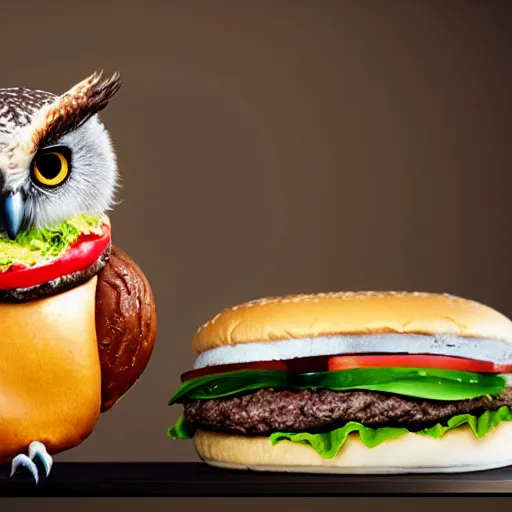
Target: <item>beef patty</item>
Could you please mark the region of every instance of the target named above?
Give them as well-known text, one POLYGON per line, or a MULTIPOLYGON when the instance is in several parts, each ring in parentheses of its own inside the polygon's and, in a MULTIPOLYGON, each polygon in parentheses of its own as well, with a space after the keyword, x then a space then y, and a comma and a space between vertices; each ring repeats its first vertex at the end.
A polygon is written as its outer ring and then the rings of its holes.
POLYGON ((435 424, 445 422, 452 416, 465 413, 480 414, 487 410, 495 410, 505 405, 512 407, 512 388, 507 388, 496 398, 482 397, 453 402, 437 401, 405 397, 370 391, 358 390, 354 391, 308 390, 297 391, 264 389, 241 396, 208 400, 194 400, 184 402, 184 417, 195 426, 206 430, 244 435, 268 435, 273 432, 319 432, 331 430, 343 425, 349 421, 356 421, 373 428, 385 426, 405 427, 412 431, 417 431, 435 424))

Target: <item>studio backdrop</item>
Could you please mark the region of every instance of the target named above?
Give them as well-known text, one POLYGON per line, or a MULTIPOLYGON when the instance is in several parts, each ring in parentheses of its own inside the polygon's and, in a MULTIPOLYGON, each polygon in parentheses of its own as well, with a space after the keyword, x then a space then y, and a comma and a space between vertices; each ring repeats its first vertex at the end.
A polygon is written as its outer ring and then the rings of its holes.
POLYGON ((91 437, 82 446, 57 456, 56 461, 198 460, 191 442, 169 440, 165 433, 182 411, 166 404, 194 360, 190 340, 198 327, 221 310, 240 302, 270 295, 341 290, 399 290, 447 292, 481 301, 512 316, 511 156, 510 133, 512 77, 511 64, 510 5, 504 2, 337 2, 333 1, 221 2, 132 1, 102 2, 9 2, 2 6, 4 50, 2 54, 1 86, 24 85, 60 93, 96 70, 121 73, 124 86, 101 116, 112 135, 123 180, 116 207, 111 213, 114 241, 142 267, 153 288, 159 314, 158 335, 153 356, 141 380, 116 408, 104 416, 91 437))

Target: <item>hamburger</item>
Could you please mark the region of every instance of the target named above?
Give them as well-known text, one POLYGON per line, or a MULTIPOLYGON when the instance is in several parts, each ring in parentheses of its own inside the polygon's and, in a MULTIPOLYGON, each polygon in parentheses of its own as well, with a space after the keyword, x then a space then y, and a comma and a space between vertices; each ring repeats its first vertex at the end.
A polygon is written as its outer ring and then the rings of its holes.
POLYGON ((102 413, 109 411, 131 390, 147 366, 155 344, 157 322, 155 301, 150 284, 138 265, 123 251, 112 243, 111 222, 107 215, 76 215, 54 225, 23 230, 13 238, 0 229, 0 386, 0 464, 11 463, 13 472, 20 466, 25 466, 38 482, 40 472, 34 462, 42 461, 47 477, 51 468, 53 455, 75 447, 91 435, 102 413))
POLYGON ((284 296, 245 302, 220 313, 198 329, 191 342, 196 358, 192 369, 181 376, 181 384, 168 403, 183 406, 183 414, 167 432, 171 439, 191 439, 200 458, 209 465, 222 468, 296 472, 353 473, 397 473, 462 472, 491 469, 512 464, 512 323, 504 314, 477 302, 447 294, 411 292, 343 292, 284 296))

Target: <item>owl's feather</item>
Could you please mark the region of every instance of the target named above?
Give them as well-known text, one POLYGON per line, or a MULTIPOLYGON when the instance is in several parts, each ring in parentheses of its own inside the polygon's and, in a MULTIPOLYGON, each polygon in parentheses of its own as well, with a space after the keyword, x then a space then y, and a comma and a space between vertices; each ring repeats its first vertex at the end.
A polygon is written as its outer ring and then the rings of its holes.
POLYGON ((0 89, 0 135, 2 135, 2 139, 6 140, 18 129, 29 124, 36 113, 46 104, 53 102, 58 97, 54 94, 49 92, 23 87, 12 87, 8 88, 0 89))
POLYGON ((122 84, 119 73, 115 73, 110 79, 102 82, 102 73, 94 73, 49 104, 45 105, 39 112, 32 124, 33 133, 31 141, 33 146, 32 152, 41 147, 54 144, 66 134, 77 129, 93 116, 105 108, 110 100, 119 90, 122 84))
POLYGON ((0 89, 0 196, 21 191, 25 199, 24 229, 54 224, 74 215, 104 213, 112 209, 116 190, 119 184, 116 155, 108 132, 97 116, 120 89, 122 83, 118 72, 105 81, 101 72, 91 75, 60 95, 24 87, 0 89), (67 146, 72 153, 72 163, 69 178, 60 186, 50 189, 41 187, 31 179, 31 166, 37 152, 52 144, 67 146))

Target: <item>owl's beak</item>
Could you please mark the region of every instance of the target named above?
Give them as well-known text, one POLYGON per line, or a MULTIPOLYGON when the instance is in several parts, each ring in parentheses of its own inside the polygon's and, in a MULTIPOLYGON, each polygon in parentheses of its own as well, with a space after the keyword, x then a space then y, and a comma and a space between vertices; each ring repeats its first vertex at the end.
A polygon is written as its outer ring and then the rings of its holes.
POLYGON ((1 215, 0 224, 2 224, 9 239, 14 240, 19 232, 24 219, 25 209, 25 203, 21 190, 13 193, 8 193, 4 198, 0 215, 1 215))

